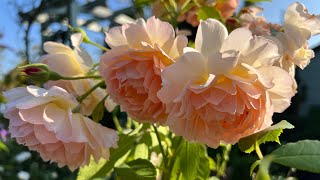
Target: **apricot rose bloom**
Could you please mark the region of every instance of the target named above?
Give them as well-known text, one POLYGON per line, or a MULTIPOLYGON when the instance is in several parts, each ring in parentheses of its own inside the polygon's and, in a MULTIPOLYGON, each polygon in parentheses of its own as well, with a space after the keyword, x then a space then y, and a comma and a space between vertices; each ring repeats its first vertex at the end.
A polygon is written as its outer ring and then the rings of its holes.
POLYGON ((9 119, 9 130, 11 137, 15 138, 18 143, 27 146, 31 150, 37 151, 44 160, 58 163, 59 167, 67 165, 72 171, 81 166, 89 164, 91 155, 97 163, 100 158, 109 159, 109 147, 117 147, 118 137, 116 131, 103 126, 84 116, 78 113, 72 113, 72 109, 76 107, 78 104, 74 97, 61 88, 54 86, 48 90, 33 86, 28 86, 11 89, 3 94, 8 99, 4 112, 4 117, 9 119))
MULTIPOLYGON (((67 46, 63 44, 54 42, 45 42, 43 48, 48 53, 40 58, 40 62, 48 65, 51 70, 56 72, 63 76, 70 77, 85 76, 88 71, 92 68, 93 62, 90 56, 83 50, 77 47, 74 50, 67 46)), ((88 91, 95 85, 99 82, 97 80, 89 79, 83 79, 79 80, 66 80, 50 81, 43 85, 47 88, 54 86, 58 86, 66 90, 70 93, 75 96, 80 96, 84 94, 88 91)), ((81 103, 80 108, 80 112, 84 115, 90 116, 96 106, 107 94, 102 88, 97 88, 81 103)), ((112 111, 115 105, 108 97, 105 104, 108 111, 112 111)))
POLYGON ((110 29, 106 34, 106 42, 112 48, 101 57, 100 66, 100 74, 105 80, 107 85, 107 89, 111 97, 116 103, 120 105, 121 110, 125 111, 133 118, 141 122, 164 122, 167 116, 165 112, 165 105, 157 98, 157 93, 161 87, 161 79, 160 75, 162 70, 173 63, 178 59, 183 52, 183 48, 187 46, 187 37, 180 35, 175 38, 175 33, 172 27, 169 23, 161 21, 152 16, 146 22, 142 19, 138 19, 136 23, 132 23, 110 29))
POLYGON ((168 116, 168 119, 166 123, 173 132, 184 137, 189 140, 200 142, 214 148, 218 147, 220 143, 228 143, 234 144, 242 137, 250 135, 271 125, 273 112, 283 112, 290 104, 291 97, 296 93, 292 87, 293 79, 287 72, 280 68, 273 65, 279 58, 277 45, 263 37, 255 36, 246 28, 240 28, 235 30, 228 35, 227 30, 220 22, 213 19, 209 19, 200 23, 197 33, 195 43, 195 49, 191 48, 185 48, 184 53, 180 60, 163 70, 162 75, 163 88, 157 93, 160 100, 166 103, 168 116))

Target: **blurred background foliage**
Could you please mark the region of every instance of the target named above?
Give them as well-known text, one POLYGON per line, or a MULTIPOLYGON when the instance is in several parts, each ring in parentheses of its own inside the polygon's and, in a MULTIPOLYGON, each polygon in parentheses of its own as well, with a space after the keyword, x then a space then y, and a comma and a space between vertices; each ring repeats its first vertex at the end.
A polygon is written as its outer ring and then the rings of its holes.
MULTIPOLYGON (((1 3, 14 10, 16 23, 20 28, 20 33, 23 37, 22 48, 15 48, 16 41, 9 44, 4 44, 0 43, 0 61, 1 66, 0 89, 1 92, 11 88, 25 84, 26 80, 20 77, 14 67, 37 61, 39 55, 43 54, 41 44, 46 41, 55 41, 70 45, 69 39, 70 35, 67 24, 84 29, 92 40, 100 44, 106 45, 104 42, 104 31, 111 27, 134 21, 134 19, 151 17, 153 9, 150 5, 153 3, 171 3, 171 0, 136 0, 134 1, 126 0, 20 0, 9 0, 1 3), (11 51, 13 57, 18 59, 14 62, 6 62, 6 57, 2 51, 11 51)), ((43 162, 37 153, 33 152, 30 153, 26 147, 16 144, 15 141, 7 137, 6 142, 4 138, 0 139, 7 147, 7 149, 0 149, 0 179, 76 179, 76 172, 71 172, 66 168, 58 168, 55 163, 43 162)), ((319 127, 320 107, 308 102, 310 98, 319 97, 319 92, 316 94, 310 94, 309 88, 317 89, 317 87, 308 87, 304 80, 309 79, 308 75, 300 75, 308 71, 312 71, 307 69, 303 72, 298 70, 297 75, 297 80, 299 85, 298 94, 293 98, 291 107, 281 114, 277 114, 273 117, 275 123, 285 119, 295 126, 295 129, 286 131, 281 135, 281 143, 294 142, 303 139, 320 139, 319 127)), ((251 164, 258 158, 254 155, 246 154, 240 151, 237 146, 230 147, 226 146, 216 149, 208 149, 208 154, 214 161, 219 169, 212 170, 212 175, 216 175, 223 179, 250 179, 249 171, 251 164)), ((271 174, 275 175, 273 179, 282 179, 293 176, 299 179, 320 179, 319 175, 303 172, 280 166, 274 165, 271 169, 271 174)), ((195 37, 196 28, 185 21, 177 22, 178 14, 174 12, 161 12, 161 18, 170 22, 182 33, 188 33, 191 43, 195 37)), ((87 45, 83 45, 97 62, 102 53, 99 49, 87 45)), ((276 143, 269 143, 261 146, 263 153, 268 153, 278 146, 276 143)), ((316 60, 312 61, 311 66, 319 67, 320 53, 320 48, 315 48, 316 56, 316 60)), ((113 121, 104 120, 112 117, 112 114, 106 114, 105 119, 100 122, 109 127, 114 127, 113 121)), ((6 129, 8 124, 4 118, 0 115, 0 129, 6 129)), ((117 113, 118 119, 126 119, 126 114, 117 113)), ((246 2, 246 5, 251 5, 254 1, 246 2)), ((0 42, 2 37, 7 34, 0 33, 0 42)), ((183 7, 182 11, 187 10, 191 7, 183 7)), ((202 18, 209 14, 201 13, 202 18)), ((214 13, 209 15, 218 18, 214 13)))

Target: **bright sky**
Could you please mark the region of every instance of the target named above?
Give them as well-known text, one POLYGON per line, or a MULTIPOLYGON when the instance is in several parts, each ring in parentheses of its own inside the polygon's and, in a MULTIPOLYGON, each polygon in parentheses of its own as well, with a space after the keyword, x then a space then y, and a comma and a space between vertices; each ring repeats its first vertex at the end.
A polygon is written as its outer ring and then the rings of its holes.
MULTIPOLYGON (((0 24, 0 32, 4 34, 4 38, 0 39, 0 44, 4 44, 9 46, 17 50, 20 50, 24 48, 24 44, 23 40, 24 36, 23 30, 20 30, 18 25, 16 22, 16 15, 15 17, 16 10, 12 6, 8 6, 8 2, 12 2, 14 0, 0 0, 0 15, 1 19, 0 24)), ((275 23, 282 23, 283 19, 283 15, 287 7, 292 3, 297 1, 305 5, 308 9, 310 13, 316 14, 320 14, 320 0, 273 0, 273 2, 264 2, 257 5, 265 9, 262 15, 264 15, 268 21, 275 23)), ((20 59, 12 52, 6 50, 0 54, 0 76, 12 68, 18 63, 20 59)), ((129 6, 130 0, 108 0, 108 6, 113 10, 120 9, 129 6)), ((315 47, 320 44, 320 36, 316 36, 309 41, 311 47, 315 47)), ((97 42, 103 41, 103 35, 97 35, 93 33, 89 33, 89 37, 92 34, 97 42)), ((31 40, 33 44, 39 44, 40 40, 36 34, 31 40)), ((39 26, 35 26, 31 31, 31 35, 39 32, 39 26)), ((240 3, 243 4, 243 0, 240 0, 240 3)), ((23 2, 23 0, 19 0, 17 1, 23 2)), ((95 49, 92 50, 94 53, 95 49)), ((93 53, 94 54, 98 55, 99 54, 93 53)))

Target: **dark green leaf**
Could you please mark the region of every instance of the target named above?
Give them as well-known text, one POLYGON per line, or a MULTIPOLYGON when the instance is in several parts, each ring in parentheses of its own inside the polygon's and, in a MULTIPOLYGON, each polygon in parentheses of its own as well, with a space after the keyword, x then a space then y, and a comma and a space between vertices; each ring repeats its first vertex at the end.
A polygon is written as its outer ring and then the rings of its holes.
POLYGON ((280 144, 279 137, 283 130, 284 129, 291 129, 295 127, 286 121, 284 120, 266 129, 246 137, 240 139, 238 143, 239 148, 244 152, 249 153, 250 153, 254 150, 254 146, 257 141, 258 144, 259 145, 266 142, 276 142, 280 144))
POLYGON ((92 117, 95 122, 98 122, 103 119, 105 108, 104 104, 105 100, 105 98, 99 102, 96 106, 94 110, 93 109, 92 117))
POLYGON ((156 179, 156 169, 153 165, 152 163, 147 160, 143 159, 138 159, 129 162, 125 165, 121 167, 115 168, 115 172, 117 177, 117 179, 128 179, 130 176, 130 180, 151 180, 156 179))
POLYGON ((286 166, 292 167, 298 169, 316 173, 320 173, 320 141, 314 140, 304 140, 294 143, 289 143, 285 145, 280 146, 278 149, 274 150, 271 154, 273 157, 273 162, 286 166))
POLYGON ((136 137, 134 136, 130 136, 123 134, 120 135, 120 138, 118 144, 118 148, 115 149, 113 148, 110 149, 110 157, 108 161, 92 176, 92 178, 103 177, 107 175, 114 167, 116 162, 125 155, 126 155, 129 150, 131 149, 135 142, 136 137))
POLYGON ((209 18, 218 19, 216 20, 221 20, 221 17, 219 12, 213 7, 205 6, 201 6, 203 7, 199 8, 198 13, 198 20, 207 20, 209 18))

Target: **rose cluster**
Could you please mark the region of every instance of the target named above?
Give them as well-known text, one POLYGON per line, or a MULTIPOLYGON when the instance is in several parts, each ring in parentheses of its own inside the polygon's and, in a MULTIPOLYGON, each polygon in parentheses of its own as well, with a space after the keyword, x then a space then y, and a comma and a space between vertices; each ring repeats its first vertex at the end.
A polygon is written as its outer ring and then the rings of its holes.
MULTIPOLYGON (((117 146, 118 135, 116 131, 103 126, 89 118, 97 104, 103 100, 108 111, 112 111, 116 103, 120 108, 136 121, 167 126, 172 132, 189 140, 205 144, 216 149, 221 143, 234 144, 242 138, 269 127, 272 123, 273 113, 280 113, 290 106, 291 98, 295 95, 297 87, 294 77, 296 65, 302 69, 307 66, 314 55, 307 42, 310 37, 320 33, 320 16, 310 15, 302 4, 294 3, 286 11, 283 25, 269 24, 263 17, 256 15, 261 9, 252 7, 240 12, 240 26, 229 33, 225 25, 214 19, 201 20, 197 32, 194 47, 188 47, 188 39, 182 35, 177 35, 170 24, 153 17, 146 21, 139 19, 135 22, 112 28, 106 34, 106 42, 111 49, 102 55, 99 66, 100 76, 105 80, 106 90, 97 87, 81 102, 77 99, 90 90, 98 81, 90 79, 47 81, 42 88, 31 86, 15 88, 3 93, 8 101, 3 115, 9 120, 9 131, 18 143, 26 145, 29 149, 38 151, 43 159, 56 162, 61 166, 67 165, 72 170, 89 163, 91 155, 96 160, 109 157, 109 148, 117 146), (74 111, 78 106, 80 111, 74 111)), ((76 77, 88 75, 94 65, 89 55, 79 47, 80 42, 74 44, 74 49, 58 43, 46 42, 43 47, 48 54, 42 57, 40 61, 48 66, 53 71, 63 76, 76 77)))

